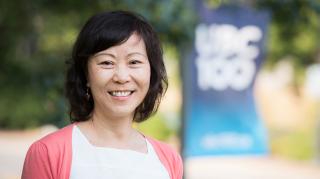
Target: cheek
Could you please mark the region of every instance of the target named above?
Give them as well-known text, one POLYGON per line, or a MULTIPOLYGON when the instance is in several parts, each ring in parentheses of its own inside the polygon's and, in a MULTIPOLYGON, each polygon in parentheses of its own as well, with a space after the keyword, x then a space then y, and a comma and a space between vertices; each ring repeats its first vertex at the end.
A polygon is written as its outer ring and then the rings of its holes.
POLYGON ((144 87, 146 91, 148 91, 150 86, 150 77, 148 78, 144 78, 143 80, 144 82, 143 87, 144 87))
POLYGON ((141 74, 141 82, 142 80, 147 89, 149 88, 151 77, 151 73, 150 68, 146 68, 143 72, 143 74, 141 74))
POLYGON ((105 70, 93 69, 87 74, 90 76, 88 76, 90 87, 93 89, 97 89, 101 87, 104 87, 105 85, 112 75, 111 73, 105 70))

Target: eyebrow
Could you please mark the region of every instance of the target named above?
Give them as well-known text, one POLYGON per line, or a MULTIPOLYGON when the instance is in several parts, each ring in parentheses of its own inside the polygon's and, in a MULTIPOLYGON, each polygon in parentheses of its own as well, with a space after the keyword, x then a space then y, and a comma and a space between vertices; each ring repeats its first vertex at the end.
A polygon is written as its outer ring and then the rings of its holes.
POLYGON ((111 56, 112 58, 116 58, 116 56, 112 54, 104 52, 100 52, 102 53, 98 53, 92 56, 95 57, 103 55, 111 56))
MULTIPOLYGON (((116 58, 116 56, 110 53, 104 52, 100 52, 102 53, 98 53, 92 56, 94 57, 101 56, 101 55, 105 55, 109 56, 113 58, 116 58)), ((131 52, 133 53, 129 53, 127 56, 129 57, 134 55, 138 55, 148 58, 145 54, 138 52, 131 52)))
POLYGON ((145 57, 148 58, 146 55, 138 52, 131 52, 133 53, 129 53, 127 56, 140 55, 145 57))

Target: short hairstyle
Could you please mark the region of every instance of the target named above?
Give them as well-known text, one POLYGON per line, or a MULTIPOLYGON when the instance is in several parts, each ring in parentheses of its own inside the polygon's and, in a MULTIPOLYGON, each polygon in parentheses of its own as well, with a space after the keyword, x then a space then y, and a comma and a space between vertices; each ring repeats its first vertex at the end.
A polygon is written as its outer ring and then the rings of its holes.
POLYGON ((87 99, 87 84, 88 62, 91 56, 99 52, 114 46, 124 43, 133 33, 137 33, 143 40, 145 44, 147 54, 151 69, 150 85, 146 96, 140 105, 135 109, 133 121, 137 122, 141 122, 145 120, 157 111, 161 100, 168 86, 167 76, 163 60, 163 53, 160 41, 155 31, 149 23, 142 16, 132 12, 124 11, 114 11, 110 12, 104 12, 95 15, 88 20, 80 32, 73 47, 71 59, 67 60, 67 71, 65 85, 65 94, 70 106, 69 113, 71 122, 85 121, 89 119, 94 107, 94 101, 91 94, 87 99))

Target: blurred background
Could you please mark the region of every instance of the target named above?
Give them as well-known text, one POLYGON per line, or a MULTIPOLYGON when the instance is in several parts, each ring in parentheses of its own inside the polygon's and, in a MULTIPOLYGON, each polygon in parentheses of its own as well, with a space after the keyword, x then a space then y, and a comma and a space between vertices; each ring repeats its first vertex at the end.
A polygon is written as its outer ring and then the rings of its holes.
POLYGON ((195 5, 201 0, 164 0, 160 1, 148 0, 41 0, 26 1, 22 0, 0 0, 0 147, 0 179, 20 178, 24 157, 29 145, 39 138, 68 124, 68 108, 64 95, 65 61, 70 58, 72 46, 79 31, 88 18, 98 12, 118 9, 135 11, 146 17, 158 32, 163 44, 165 61, 169 78, 169 88, 157 114, 147 121, 135 126, 146 134, 169 143, 184 156, 185 170, 185 177, 189 179, 232 178, 282 178, 286 177, 306 179, 320 178, 320 2, 316 0, 203 0, 203 4, 212 11, 224 6, 244 7, 268 12, 269 19, 264 47, 265 56, 254 81, 253 92, 256 107, 267 135, 267 151, 262 155, 232 155, 192 156, 184 155, 184 141, 189 140, 185 136, 184 102, 189 99, 184 88, 189 81, 184 80, 185 61, 190 57, 195 41, 195 30, 201 19, 195 5))

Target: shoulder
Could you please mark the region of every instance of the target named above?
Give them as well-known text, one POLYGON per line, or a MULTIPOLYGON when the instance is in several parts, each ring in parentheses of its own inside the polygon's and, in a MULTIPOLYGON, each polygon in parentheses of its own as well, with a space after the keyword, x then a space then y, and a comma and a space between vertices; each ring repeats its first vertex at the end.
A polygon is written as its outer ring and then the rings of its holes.
POLYGON ((72 134, 73 124, 72 124, 65 127, 47 135, 36 141, 31 145, 29 149, 29 153, 47 154, 52 153, 56 153, 67 147, 71 147, 72 138, 72 134))
POLYGON ((45 136, 34 143, 41 143, 45 145, 53 145, 61 144, 65 142, 69 142, 69 140, 71 140, 72 135, 72 131, 74 124, 72 124, 65 126, 65 127, 58 130, 45 136))
POLYGON ((25 158, 22 175, 22 179, 54 178, 58 178, 59 171, 63 174, 68 175, 68 170, 70 166, 72 154, 72 133, 73 125, 69 125, 44 137, 34 142, 29 148, 25 158))

